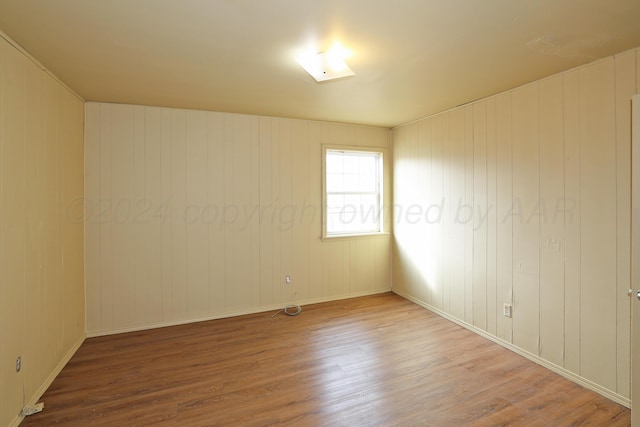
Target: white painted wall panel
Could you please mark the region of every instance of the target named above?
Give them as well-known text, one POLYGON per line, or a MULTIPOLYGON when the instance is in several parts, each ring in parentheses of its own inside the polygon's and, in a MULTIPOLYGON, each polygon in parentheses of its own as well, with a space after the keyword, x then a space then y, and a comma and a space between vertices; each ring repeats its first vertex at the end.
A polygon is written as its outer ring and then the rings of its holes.
POLYGON ((563 112, 564 140, 564 190, 565 194, 564 217, 565 243, 565 276, 564 339, 564 367, 572 372, 580 373, 581 360, 580 339, 581 285, 581 229, 580 170, 581 146, 579 130, 580 121, 579 106, 579 86, 578 71, 571 71, 562 75, 563 81, 563 112))
POLYGON ((564 294, 565 261, 564 257, 565 247, 564 224, 564 151, 563 130, 562 77, 558 76, 539 83, 540 163, 540 245, 540 356, 559 366, 564 366, 564 317, 563 313, 565 305, 564 294))
POLYGON ((120 327, 135 321, 135 311, 136 299, 129 296, 131 288, 135 294, 135 271, 136 267, 135 258, 135 237, 131 209, 135 194, 135 166, 134 123, 135 111, 132 105, 125 108, 113 108, 110 115, 111 121, 110 131, 111 141, 111 172, 110 177, 111 197, 105 200, 109 207, 105 220, 109 222, 111 233, 111 243, 113 248, 119 248, 112 251, 112 299, 119 302, 111 306, 113 324, 120 327))
POLYGON ((154 201, 161 201, 163 196, 162 191, 162 113, 160 109, 150 109, 146 111, 138 106, 136 110, 136 164, 142 163, 143 173, 138 179, 136 198, 134 202, 134 221, 145 226, 136 228, 137 251, 142 260, 138 267, 136 277, 136 299, 138 303, 136 311, 136 321, 145 321, 153 323, 161 321, 163 314, 163 290, 161 285, 159 292, 154 287, 158 284, 162 284, 162 217, 158 215, 157 210, 159 206, 154 206, 154 201))
POLYGON ((431 188, 426 188, 429 192, 428 205, 432 209, 428 214, 429 242, 430 249, 429 253, 434 254, 431 260, 434 273, 432 279, 431 290, 431 296, 432 304, 439 309, 443 309, 443 300, 444 292, 443 288, 444 268, 444 222, 441 217, 438 221, 436 213, 443 209, 443 198, 444 172, 445 168, 443 156, 444 135, 443 122, 442 116, 437 116, 432 119, 431 134, 431 188))
POLYGON ((488 237, 487 214, 488 210, 487 187, 487 120, 486 101, 473 104, 473 173, 472 177, 473 187, 473 203, 472 208, 475 213, 472 220, 473 232, 472 237, 473 247, 472 278, 473 310, 472 317, 474 325, 483 330, 487 330, 487 247, 488 237))
MULTIPOLYGON (((23 406, 35 404, 84 339, 84 302, 83 193, 84 189, 83 136, 84 121, 83 102, 9 41, 0 36, 0 237, 0 364, 0 425, 18 425, 23 406), (16 373, 16 359, 20 355, 23 369, 16 373)), ((95 251, 88 258, 95 261, 95 251)), ((96 293, 87 296, 95 301, 96 293)))
MULTIPOLYGON (((87 333, 102 334, 273 309, 292 302, 303 303, 390 290, 391 276, 390 235, 363 239, 321 240, 321 144, 339 144, 389 148, 389 131, 385 129, 234 114, 97 103, 87 103, 87 163, 97 166, 87 170, 87 201, 102 205, 103 212, 96 212, 87 219, 87 293, 87 333), (284 285, 284 275, 291 274, 293 286, 284 285)), ((390 206, 390 182, 386 183, 386 204, 390 206)), ((390 181, 390 158, 385 177, 390 181)))
POLYGON ((616 208, 617 218, 616 258, 617 266, 617 289, 616 294, 617 328, 617 387, 620 394, 629 395, 629 372, 627 368, 630 364, 630 342, 626 338, 631 332, 631 301, 626 294, 629 288, 631 267, 630 243, 627 237, 631 235, 631 183, 629 179, 631 172, 631 164, 629 156, 631 149, 631 130, 627 118, 631 116, 631 105, 630 100, 636 92, 636 79, 634 73, 636 66, 636 56, 634 51, 615 56, 616 113, 616 168, 617 204, 616 208))
POLYGON ((393 129, 395 209, 422 205, 437 193, 424 194, 416 184, 416 177, 434 173, 433 165, 446 151, 442 174, 448 208, 443 220, 444 234, 430 233, 424 224, 396 220, 394 241, 393 288, 399 292, 502 340, 562 373, 584 379, 586 384, 596 384, 595 388, 624 402, 629 399, 629 269, 630 97, 639 88, 638 51, 632 51, 569 71, 507 92, 393 129), (441 293, 449 296, 449 304, 436 305, 424 278, 436 275, 441 264, 450 270, 441 293), (428 126, 431 130, 431 159, 426 159, 413 149, 415 136, 428 126), (503 303, 514 303, 513 319, 502 316, 503 303), (446 145, 436 156, 432 147, 446 145), (433 132, 435 122, 447 127, 433 132))
MULTIPOLYGON (((461 319, 465 318, 466 267, 465 258, 465 251, 459 251, 465 247, 465 234, 463 205, 465 205, 465 149, 464 145, 465 137, 465 113, 463 109, 457 109, 448 114, 450 130, 449 129, 451 152, 447 166, 449 172, 451 185, 448 197, 450 209, 447 213, 451 223, 450 236, 450 250, 448 254, 451 268, 450 295, 451 300, 450 313, 461 319)), ((398 177, 402 170, 401 165, 396 165, 393 176, 398 177)), ((402 144, 402 140, 396 138, 394 129, 394 154, 397 144, 402 144)), ((401 286, 403 282, 395 280, 396 268, 394 263, 394 282, 401 286)), ((396 230, 405 228, 404 232, 408 234, 411 230, 406 227, 397 227, 396 230)), ((401 180, 398 185, 402 184, 401 180)))
POLYGON ((615 116, 615 77, 613 60, 607 60, 579 70, 580 98, 580 116, 581 170, 580 178, 581 222, 581 375, 611 390, 616 389, 616 355, 612 350, 616 348, 616 207, 616 159, 615 116))
MULTIPOLYGON (((432 185, 433 179, 433 147, 432 142, 433 120, 429 119, 421 122, 415 130, 415 145, 409 148, 408 156, 413 165, 413 171, 416 180, 414 188, 418 191, 422 206, 431 206, 433 199, 432 185)), ((425 236, 422 242, 415 242, 425 246, 425 250, 415 262, 415 274, 419 283, 418 290, 422 292, 424 300, 432 304, 437 271, 435 265, 435 254, 430 257, 425 256, 428 252, 432 255, 433 251, 428 249, 433 241, 432 237, 433 227, 426 221, 418 221, 417 223, 421 229, 421 234, 425 236), (427 271, 434 272, 428 276, 427 271)), ((419 215, 414 207, 408 207, 404 213, 407 221, 414 222, 419 215)))
POLYGON ((497 218, 496 257, 497 279, 496 290, 497 305, 496 309, 497 323, 497 337, 507 342, 512 342, 512 318, 504 317, 501 312, 505 304, 513 304, 513 221, 511 213, 513 202, 513 175, 511 119, 512 109, 511 93, 506 93, 496 97, 496 125, 497 129, 496 166, 497 185, 496 206, 497 218))
MULTIPOLYGON (((186 181, 187 211, 185 221, 187 225, 187 282, 188 314, 189 318, 196 318, 205 316, 209 311, 209 273, 208 262, 209 258, 208 247, 208 225, 202 218, 200 211, 205 209, 199 209, 195 207, 207 206, 207 153, 207 133, 208 129, 207 116, 205 112, 198 112, 187 116, 186 143, 186 166, 187 170, 186 181)), ((135 107, 143 109, 145 107, 135 107)))
POLYGON ((497 206, 497 139, 496 102, 495 97, 487 100, 486 106, 487 112, 486 128, 487 134, 487 153, 486 157, 487 167, 487 194, 486 217, 487 236, 486 263, 486 296, 487 304, 486 308, 487 322, 487 326, 486 330, 494 336, 497 332, 497 315, 498 311, 497 290, 497 206))
POLYGON ((475 207, 476 205, 474 190, 474 158, 473 135, 473 107, 470 105, 464 107, 464 154, 465 196, 459 207, 457 219, 464 228, 465 233, 463 250, 464 256, 465 292, 464 291, 465 305, 465 321, 473 325, 474 299, 473 278, 474 224, 477 212, 475 207))
POLYGON ((25 79, 24 70, 26 61, 18 51, 2 40, 0 45, 3 107, 2 124, 2 138, 0 142, 0 227, 2 234, 0 244, 0 296, 2 328, 2 367, 0 371, 3 393, 0 411, 6 424, 18 414, 22 407, 23 373, 15 373, 15 360, 23 351, 25 345, 23 331, 9 326, 17 324, 16 319, 22 319, 26 310, 25 291, 25 246, 26 226, 24 215, 26 210, 24 197, 25 177, 23 170, 25 159, 25 136, 24 132, 25 114, 25 79))
MULTIPOLYGON (((171 139, 170 199, 169 204, 170 208, 169 215, 171 241, 170 254, 172 286, 171 285, 172 319, 183 320, 188 320, 187 281, 187 225, 184 218, 187 210, 186 153, 186 111, 178 110, 172 110, 170 119, 171 139)), ((108 328, 126 328, 127 324, 112 322, 104 326, 108 328)), ((120 108, 125 109, 129 106, 109 105, 104 108, 120 108)), ((115 252, 120 248, 114 245, 111 251, 115 252)), ((120 302, 112 302, 113 308, 118 306, 120 302)), ((92 326, 88 325, 88 331, 93 331, 92 326)), ((227 160, 224 165, 231 164, 227 160)), ((87 246, 94 242, 86 242, 87 246)), ((87 195, 89 199, 92 195, 87 195)))
POLYGON ((539 189, 541 172, 539 161, 539 120, 538 85, 529 85, 513 91, 512 102, 513 208, 511 212, 513 228, 513 315, 513 343, 536 356, 539 352, 539 330, 540 230, 540 193, 539 189))

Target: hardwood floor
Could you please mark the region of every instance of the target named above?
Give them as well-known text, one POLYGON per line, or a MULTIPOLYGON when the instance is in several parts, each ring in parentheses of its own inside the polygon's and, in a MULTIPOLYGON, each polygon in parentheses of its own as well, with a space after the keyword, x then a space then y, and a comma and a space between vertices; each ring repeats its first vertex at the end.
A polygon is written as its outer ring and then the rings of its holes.
POLYGON ((306 306, 298 317, 265 313, 98 338, 87 339, 43 397, 45 411, 27 418, 21 426, 84 425, 135 426, 255 426, 288 425, 315 426, 573 426, 577 425, 630 426, 630 411, 543 368, 408 301, 390 293, 374 296, 306 306))

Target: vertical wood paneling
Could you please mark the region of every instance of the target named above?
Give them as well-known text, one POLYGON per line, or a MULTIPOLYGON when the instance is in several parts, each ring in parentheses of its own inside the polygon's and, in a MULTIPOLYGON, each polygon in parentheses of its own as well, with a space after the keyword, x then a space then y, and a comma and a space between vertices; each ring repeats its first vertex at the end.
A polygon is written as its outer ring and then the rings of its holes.
MULTIPOLYGON (((134 225, 141 221, 138 215, 137 208, 137 200, 143 200, 145 196, 145 178, 147 165, 145 160, 144 109, 136 106, 133 113, 133 171, 132 175, 133 187, 133 196, 126 201, 127 215, 125 221, 134 225)), ((134 255, 133 259, 140 260, 133 267, 133 285, 135 289, 135 297, 133 301, 133 314, 135 322, 152 318, 150 307, 151 299, 145 297, 148 279, 150 275, 147 269, 147 250, 145 242, 146 238, 145 233, 147 227, 133 227, 131 236, 134 255)))
POLYGON ((486 284, 486 293, 487 331, 493 335, 497 334, 497 317, 498 313, 497 304, 497 217, 496 209, 497 201, 497 168, 496 164, 497 158, 496 99, 492 98, 487 100, 486 106, 487 128, 487 194, 486 217, 487 236, 486 263, 487 267, 486 284))
MULTIPOLYGON (((172 216, 173 212, 172 201, 172 111, 167 109, 161 109, 160 141, 161 159, 161 200, 151 202, 154 215, 158 217, 161 225, 161 257, 162 261, 161 268, 162 320, 173 319, 173 274, 172 251, 172 229, 173 223, 172 216)), ((89 331, 106 329, 107 324, 98 329, 88 329, 89 331)), ((87 247, 91 246, 94 241, 87 239, 87 247)), ((87 279, 87 289, 93 286, 87 279)), ((91 305, 88 305, 87 309, 89 313, 91 305)))
MULTIPOLYGON (((302 295, 311 295, 310 278, 310 265, 316 261, 310 257, 312 241, 312 225, 313 207, 308 193, 310 185, 309 180, 309 136, 309 122, 295 121, 293 125, 292 154, 292 198, 294 209, 291 214, 293 237, 293 245, 296 249, 293 254, 292 276, 294 291, 302 295)), ((365 281, 363 290, 366 290, 367 283, 365 281)))
POLYGON ((260 220, 259 216, 260 196, 260 173, 259 169, 260 161, 260 121, 258 117, 252 116, 250 122, 249 151, 249 165, 250 169, 249 176, 250 198, 248 209, 249 213, 248 224, 250 236, 250 245, 251 249, 249 262, 250 274, 250 307, 259 307, 261 303, 260 292, 260 280, 261 276, 260 269, 260 220))
POLYGON ((88 200, 96 199, 95 206, 96 214, 92 217, 100 226, 100 234, 99 247, 101 268, 100 273, 100 309, 102 326, 114 324, 114 299, 112 233, 112 222, 110 212, 112 201, 112 165, 111 146, 111 106, 103 104, 100 108, 100 117, 99 121, 100 129, 99 141, 100 147, 100 168, 93 173, 99 173, 100 184, 99 193, 95 196, 91 194, 86 196, 88 200))
POLYGON ((145 161, 143 191, 139 198, 135 198, 133 223, 137 225, 143 224, 143 231, 141 235, 144 260, 143 269, 138 270, 137 280, 138 284, 137 303, 136 316, 136 321, 157 323, 162 321, 163 307, 163 287, 156 291, 157 284, 162 284, 162 213, 158 210, 162 203, 162 134, 162 111, 158 108, 145 110, 139 107, 135 110, 138 114, 136 122, 136 137, 139 145, 137 149, 143 151, 139 154, 145 161))
POLYGON ((264 305, 270 305, 275 303, 273 284, 274 280, 274 264, 273 238, 274 232, 272 220, 272 211, 273 207, 272 202, 272 179, 273 175, 272 170, 272 124, 273 120, 265 117, 261 117, 259 125, 260 162, 259 166, 260 170, 260 205, 261 207, 260 218, 261 225, 260 230, 260 269, 262 273, 260 283, 260 289, 261 303, 264 305))
POLYGON ((540 121, 540 206, 541 210, 540 223, 540 356, 559 366, 564 364, 564 287, 565 244, 563 207, 564 203, 564 151, 563 130, 562 77, 555 77, 541 82, 539 86, 540 121))
MULTIPOLYGON (((60 275, 62 268, 60 264, 62 251, 59 242, 59 233, 62 231, 58 229, 60 217, 59 208, 60 162, 60 125, 59 121, 60 97, 60 87, 51 76, 43 76, 42 82, 43 104, 43 128, 44 136, 43 157, 50 160, 43 163, 42 172, 48 177, 43 182, 43 191, 42 198, 43 208, 42 227, 56 232, 50 232, 43 236, 43 248, 42 271, 44 278, 44 296, 46 300, 53 302, 44 306, 44 321, 47 327, 44 338, 45 348, 55 357, 50 359, 50 364, 59 357, 61 338, 55 333, 48 334, 50 328, 55 328, 62 309, 61 305, 62 292, 51 286, 47 286, 51 282, 58 283, 62 280, 60 275)), ((54 366, 48 365, 48 370, 53 370, 54 366)))
MULTIPOLYGON (((457 109, 449 113, 451 155, 450 162, 447 166, 450 170, 451 190, 449 196, 451 203, 450 215, 452 224, 450 253, 451 261, 451 309, 450 313, 460 319, 465 319, 466 266, 465 259, 465 233, 466 229, 464 221, 466 213, 464 209, 465 203, 465 138, 465 113, 463 109, 457 109)), ((402 171, 394 170, 395 176, 402 171)), ((401 185, 402 181, 396 184, 401 185)), ((394 148, 396 142, 394 138, 394 148)))
POLYGON ((330 290, 331 294, 342 295, 348 293, 348 279, 346 270, 349 263, 346 261, 349 259, 348 246, 348 242, 337 241, 326 244, 327 250, 329 251, 330 273, 330 290))
POLYGON ((273 308, 291 303, 389 290, 391 267, 389 236, 363 240, 321 241, 321 144, 336 144, 389 147, 389 131, 383 129, 233 114, 109 104, 89 104, 86 110, 91 111, 87 163, 100 166, 87 171, 91 185, 87 187, 87 200, 102 199, 114 207, 106 211, 99 235, 87 240, 87 252, 100 261, 98 265, 88 264, 87 286, 93 298, 87 302, 90 319, 99 319, 88 324, 88 333, 105 333, 273 308), (125 208, 114 205, 120 200, 131 204, 131 215, 122 217, 125 208), (284 285, 284 275, 291 275, 293 285, 284 285))
MULTIPOLYGON (((82 218, 82 203, 84 191, 84 104, 73 94, 66 90, 61 89, 62 101, 60 112, 64 116, 61 144, 59 167, 63 167, 62 182, 63 190, 61 195, 62 203, 60 215, 62 231, 59 240, 62 244, 62 254, 60 261, 63 270, 64 290, 61 303, 62 327, 64 331, 64 343, 60 351, 62 357, 66 356, 71 348, 79 343, 78 339, 83 339, 85 335, 85 302, 84 229, 82 218)), ((40 379, 33 383, 35 391, 41 386, 40 379)), ((42 372, 39 378, 47 377, 49 372, 42 372)), ((57 330, 49 330, 48 335, 55 335, 57 330)), ((39 286, 44 286, 44 280, 40 280, 39 286)), ((48 303, 40 299, 41 306, 48 303)), ((58 364, 52 362, 51 367, 58 364)))
POLYGON ((209 263, 208 226, 204 221, 202 215, 208 201, 207 186, 208 182, 207 177, 208 160, 207 133, 208 129, 207 116, 206 112, 193 112, 187 116, 186 131, 186 210, 184 215, 187 231, 187 310, 189 318, 204 318, 209 311, 209 263))
POLYGON ((473 107, 470 105, 463 108, 464 112, 464 162, 465 184, 465 197, 463 202, 460 206, 459 219, 464 226, 465 236, 463 251, 464 255, 465 290, 464 294, 465 304, 465 321, 473 325, 474 298, 473 281, 473 261, 474 214, 475 198, 473 193, 474 187, 474 158, 473 135, 473 107))
POLYGON ((616 104, 615 108, 616 122, 616 170, 617 200, 616 205, 617 221, 616 253, 617 271, 617 289, 616 293, 617 331, 616 337, 617 343, 617 393, 626 396, 630 395, 630 341, 626 338, 631 332, 631 300, 627 294, 631 281, 631 260, 629 235, 631 236, 631 167, 630 157, 631 149, 631 129, 627 118, 631 116, 631 98, 636 92, 635 72, 636 62, 635 52, 629 52, 615 57, 615 68, 616 104))
POLYGON ((425 213, 426 221, 431 230, 429 234, 429 253, 433 264, 432 299, 433 306, 439 309, 443 309, 443 297, 444 293, 443 289, 444 265, 443 240, 444 235, 443 230, 443 223, 439 213, 444 202, 443 199, 444 167, 443 158, 443 121, 441 115, 433 118, 432 125, 431 150, 431 186, 429 202, 427 205, 429 211, 425 213))
POLYGON ((136 265, 134 261, 136 257, 135 231, 130 220, 131 204, 135 197, 135 189, 136 181, 134 131, 135 120, 134 107, 129 106, 123 109, 118 108, 112 110, 111 115, 112 124, 111 131, 111 182, 110 217, 113 248, 121 248, 113 252, 113 299, 120 302, 113 306, 113 321, 116 326, 121 327, 135 322, 135 289, 136 265))
POLYGON ((564 184, 565 200, 563 212, 565 233, 565 292, 564 299, 565 303, 564 312, 564 367, 572 372, 580 373, 581 359, 580 347, 581 327, 580 321, 581 303, 581 204, 580 196, 581 177, 581 169, 580 160, 581 156, 580 135, 579 82, 577 70, 563 74, 563 114, 564 136, 564 184))
MULTIPOLYGON (((100 242, 100 224, 97 217, 97 208, 100 192, 100 166, 101 160, 100 127, 101 109, 99 104, 87 104, 85 111, 86 133, 85 140, 86 169, 96 171, 86 176, 85 191, 94 197, 87 197, 85 203, 85 236, 87 241, 100 242)), ((101 253, 99 244, 86 245, 85 260, 87 277, 85 281, 96 284, 86 289, 86 305, 94 310, 87 310, 86 326, 87 330, 98 330, 102 328, 101 279, 101 253)))
POLYGON ((393 262, 394 288, 491 334, 565 370, 593 382, 623 398, 629 398, 630 311, 629 307, 630 163, 630 97, 638 90, 640 53, 636 50, 609 58, 482 100, 393 129, 395 202, 397 211, 428 200, 428 196, 415 186, 415 176, 432 175, 438 156, 432 148, 442 142, 444 192, 448 199, 443 236, 429 232, 430 245, 410 245, 411 237, 425 234, 420 225, 407 223, 396 229, 393 262), (438 308, 432 295, 424 296, 421 278, 436 275, 440 263, 435 254, 441 246, 444 257, 444 305, 438 308), (431 128, 430 159, 410 150, 414 135, 427 127, 431 128), (513 303, 513 319, 502 316, 503 303, 513 303), (433 124, 442 120, 449 125, 445 136, 433 124), (474 220, 472 228, 464 219, 474 220))
POLYGON ((580 91, 581 191, 581 334, 581 374, 613 391, 616 387, 616 354, 610 350, 616 348, 616 325, 616 201, 615 92, 613 60, 607 60, 579 70, 580 91))
MULTIPOLYGON (((432 158, 433 154, 432 137, 433 128, 431 118, 420 122, 412 131, 416 134, 408 146, 406 161, 412 166, 411 171, 415 179, 413 185, 418 191, 419 206, 431 206, 433 200, 432 185, 432 158)), ((435 285, 435 274, 428 274, 435 271, 435 262, 431 245, 433 241, 431 234, 434 229, 433 225, 421 220, 420 209, 416 209, 415 204, 405 210, 404 214, 406 223, 419 225, 412 228, 412 232, 418 234, 413 237, 414 242, 412 246, 421 248, 420 254, 413 261, 413 273, 415 277, 414 281, 418 287, 418 294, 428 303, 433 304, 433 293, 435 285)))
POLYGON ((23 372, 15 373, 15 358, 23 353, 24 346, 24 330, 18 327, 10 328, 4 325, 17 325, 16 319, 23 319, 25 311, 25 243, 26 230, 24 218, 25 206, 24 192, 25 188, 24 164, 25 160, 25 76, 24 69, 26 61, 20 53, 2 41, 2 90, 3 102, 6 106, 3 110, 2 138, 0 148, 0 228, 2 235, 0 242, 0 294, 2 329, 2 387, 5 392, 3 396, 3 418, 7 423, 22 409, 23 372))
MULTIPOLYGON (((41 208, 40 203, 41 191, 39 154, 41 141, 40 130, 38 126, 25 126, 24 133, 24 149, 25 161, 24 165, 25 185, 24 189, 26 218, 26 232, 28 237, 25 241, 25 285, 24 294, 35 297, 25 307, 24 317, 37 326, 32 332, 24 337, 23 351, 27 354, 37 354, 39 342, 46 340, 48 331, 42 328, 42 314, 46 309, 45 301, 40 296, 42 282, 38 280, 39 272, 38 263, 42 255, 37 242, 33 237, 37 235, 40 222, 40 217, 41 208)), ((28 61, 24 61, 24 111, 38 111, 38 78, 36 66, 28 61)), ((33 367, 33 375, 23 375, 23 386, 28 389, 37 389, 38 385, 37 381, 42 378, 50 367, 45 365, 38 365, 33 367)), ((72 330, 67 323, 62 327, 67 330, 72 330)), ((64 111, 64 119, 68 116, 69 111, 64 111)), ((66 285, 63 293, 68 293, 66 285)), ((68 322, 74 319, 64 319, 68 322)))
MULTIPOLYGON (((322 273, 322 288, 327 295, 332 295, 332 283, 331 260, 331 252, 332 246, 327 244, 323 244, 321 250, 322 250, 322 254, 321 258, 325 267, 322 273)), ((333 141, 329 136, 329 126, 324 126, 319 129, 318 134, 319 138, 318 143, 316 150, 321 157, 322 153, 322 144, 331 143, 328 141, 333 141)), ((321 230, 318 239, 321 239, 322 232, 321 230)), ((319 173, 322 174, 322 169, 319 173)), ((322 175, 319 176, 322 180, 322 175)))
POLYGON ((224 200, 225 194, 224 187, 225 161, 224 148, 224 115, 220 113, 208 113, 207 118, 207 205, 202 215, 203 221, 207 224, 208 248, 209 257, 208 264, 208 278, 209 312, 219 313, 225 311, 225 259, 224 232, 222 218, 224 210, 224 200))
MULTIPOLYGON (((19 349, 7 345, 4 349, 11 349, 0 352, 0 362, 2 366, 0 370, 0 403, 0 414, 4 414, 0 417, 0 422, 7 424, 12 420, 11 412, 19 411, 19 407, 12 407, 7 397, 15 389, 15 384, 11 380, 11 385, 5 386, 10 380, 8 376, 13 374, 4 366, 9 366, 10 362, 9 355, 13 358, 12 353, 19 349)), ((0 166, 4 160, 4 146, 5 142, 4 125, 5 115, 4 117, 5 103, 8 103, 5 92, 6 80, 1 77, 6 75, 4 69, 6 66, 6 52, 7 46, 4 40, 0 40, 0 166)), ((7 325, 9 317, 6 317, 10 311, 5 308, 5 294, 7 291, 5 284, 0 277, 0 325, 7 325)), ((2 222, 2 202, 0 197, 0 225, 2 222)), ((0 171, 0 190, 4 181, 0 171)), ((2 257, 3 251, 0 243, 0 258, 2 257)), ((5 333, 4 328, 0 332, 5 333)))
POLYGON ((322 157, 321 138, 322 140, 322 126, 318 123, 308 123, 309 140, 308 149, 306 162, 308 174, 307 198, 305 207, 309 216, 309 241, 310 249, 309 256, 311 261, 309 265, 308 292, 309 298, 318 298, 329 294, 327 283, 324 278, 327 276, 326 269, 323 269, 324 261, 322 257, 323 251, 323 244, 320 239, 322 227, 322 216, 321 207, 313 202, 316 200, 321 200, 322 182, 322 163, 316 160, 322 157))
POLYGON ((227 271, 233 285, 229 287, 227 294, 227 309, 236 310, 251 307, 250 277, 250 267, 247 262, 251 253, 249 228, 246 222, 246 214, 250 202, 249 173, 245 167, 250 160, 249 154, 250 120, 248 116, 226 115, 229 128, 225 148, 225 153, 229 152, 227 158, 232 166, 230 173, 230 186, 225 189, 226 193, 225 200, 231 216, 225 218, 225 250, 227 254, 227 271))
POLYGON ((271 142, 272 146, 271 165, 271 172, 270 176, 271 184, 271 198, 268 202, 267 210, 269 215, 269 225, 272 231, 271 241, 272 261, 272 275, 270 284, 274 304, 283 301, 283 293, 282 254, 281 250, 282 240, 282 235, 280 232, 279 217, 279 213, 282 206, 281 201, 281 178, 282 166, 281 151, 280 147, 281 143, 281 128, 279 119, 271 119, 271 129, 272 135, 271 142))
MULTIPOLYGON (((280 274, 275 282, 279 287, 283 284, 285 275, 292 275, 293 259, 293 251, 292 214, 294 207, 292 200, 292 181, 294 178, 292 174, 292 121, 288 120, 278 120, 280 145, 279 146, 280 171, 279 194, 279 202, 276 229, 280 236, 280 274)), ((282 288, 282 295, 279 302, 285 302, 294 300, 294 293, 297 288, 293 286, 287 286, 282 288)))
POLYGON ((441 254, 443 258, 443 277, 442 281, 443 301, 443 310, 449 312, 451 308, 452 270, 452 257, 451 259, 452 242, 453 218, 451 214, 453 207, 451 196, 451 189, 452 185, 450 165, 452 161, 452 147, 450 133, 450 114, 442 114, 442 139, 443 143, 442 166, 443 182, 442 209, 440 217, 442 224, 442 233, 443 233, 441 254))
POLYGON ((0 410, 0 425, 17 425, 22 406, 36 402, 39 392, 84 337, 84 270, 83 231, 83 133, 84 121, 83 102, 4 39, 0 37, 0 236, 0 410), (22 370, 16 373, 15 366, 17 356, 22 358, 22 370))
POLYGON ((373 278, 374 285, 377 290, 382 291, 386 289, 386 285, 385 278, 391 277, 392 269, 391 263, 386 261, 392 249, 390 239, 378 239, 374 242, 377 249, 376 259, 373 261, 375 268, 373 278))
POLYGON ((512 104, 511 93, 506 93, 496 97, 497 154, 497 206, 496 206, 498 222, 496 251, 497 275, 497 309, 499 313, 497 317, 497 336, 508 342, 512 342, 512 319, 501 315, 504 304, 513 304, 513 218, 511 214, 513 206, 512 115, 512 104))
POLYGON ((473 105, 473 200, 472 208, 473 216, 472 224, 473 228, 473 273, 472 278, 473 300, 473 324, 483 330, 487 330, 487 230, 487 214, 488 210, 487 195, 487 123, 486 102, 478 102, 473 105))
POLYGON ((242 237, 238 240, 238 256, 235 263, 235 267, 240 273, 238 279, 243 286, 238 287, 243 291, 238 294, 237 306, 249 309, 259 305, 259 286, 254 280, 253 266, 256 261, 253 243, 253 221, 251 215, 254 193, 253 189, 255 168, 255 157, 253 153, 256 147, 253 142, 255 117, 249 116, 240 120, 236 120, 234 124, 235 146, 239 150, 234 153, 234 170, 240 171, 248 165, 250 169, 244 170, 240 179, 242 190, 239 195, 243 196, 239 200, 239 207, 241 211, 241 220, 239 224, 239 230, 242 237), (241 142, 237 141, 240 136, 241 142))
POLYGON ((401 165, 402 171, 402 181, 394 181, 394 212, 396 216, 394 220, 394 231, 395 239, 398 244, 399 256, 395 258, 398 265, 402 265, 403 277, 399 277, 398 281, 410 287, 413 295, 418 295, 426 301, 430 300, 431 296, 427 276, 423 272, 428 259, 424 259, 426 251, 424 246, 427 242, 425 223, 415 219, 415 206, 424 206, 427 196, 423 186, 427 178, 427 173, 418 174, 421 159, 419 153, 427 150, 427 140, 425 136, 430 134, 430 128, 428 122, 423 128, 413 127, 407 129, 399 147, 394 156, 395 166, 401 165))
MULTIPOLYGON (((394 130, 394 134, 398 136, 393 145, 393 168, 394 172, 393 189, 393 206, 386 209, 392 215, 393 229, 393 257, 392 264, 396 266, 393 276, 394 288, 406 289, 409 293, 409 287, 413 285, 413 281, 409 276, 411 269, 409 263, 410 258, 404 255, 407 251, 406 247, 407 243, 406 235, 403 234, 406 228, 403 223, 403 215, 402 208, 404 201, 405 186, 410 184, 406 177, 410 167, 405 164, 406 160, 406 150, 407 140, 406 135, 408 127, 394 130), (402 182, 403 186, 399 185, 402 182)), ((415 291, 412 295, 418 295, 415 291)))
POLYGON ((531 353, 538 355, 539 327, 539 266, 540 230, 539 155, 539 125, 538 85, 531 85, 513 91, 512 100, 513 208, 511 213, 513 222, 513 343, 531 353))
POLYGON ((170 190, 171 220, 170 258, 171 262, 171 290, 172 318, 183 320, 188 318, 187 281, 187 247, 186 224, 184 220, 184 216, 187 207, 186 192, 186 111, 171 110, 170 126, 171 172, 170 190))
MULTIPOLYGON (((627 399, 629 395, 629 355, 630 315, 628 295, 630 262, 629 257, 630 150, 629 99, 637 90, 640 79, 637 50, 600 61, 393 130, 395 203, 398 210, 420 200, 421 194, 415 190, 413 176, 433 172, 433 147, 441 140, 443 144, 443 187, 448 201, 443 235, 428 233, 444 256, 444 311, 557 366, 593 382, 627 399), (408 151, 414 132, 446 117, 449 133, 431 138, 431 158, 425 159, 408 151), (513 320, 502 315, 502 303, 513 303, 513 320), (472 227, 462 221, 468 217, 475 221, 472 227)), ((394 288, 438 309, 432 296, 426 299, 412 270, 426 277, 437 273, 439 262, 421 258, 420 246, 408 244, 410 236, 422 233, 418 226, 407 224, 395 233, 394 288)))

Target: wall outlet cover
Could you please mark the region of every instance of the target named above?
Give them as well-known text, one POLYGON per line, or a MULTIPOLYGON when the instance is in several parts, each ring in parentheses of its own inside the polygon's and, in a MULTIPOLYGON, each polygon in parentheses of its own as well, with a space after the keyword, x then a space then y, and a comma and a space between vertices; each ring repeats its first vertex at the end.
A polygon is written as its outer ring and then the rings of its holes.
POLYGON ((513 308, 511 304, 507 304, 505 303, 503 307, 503 314, 505 317, 512 318, 512 316, 513 308))

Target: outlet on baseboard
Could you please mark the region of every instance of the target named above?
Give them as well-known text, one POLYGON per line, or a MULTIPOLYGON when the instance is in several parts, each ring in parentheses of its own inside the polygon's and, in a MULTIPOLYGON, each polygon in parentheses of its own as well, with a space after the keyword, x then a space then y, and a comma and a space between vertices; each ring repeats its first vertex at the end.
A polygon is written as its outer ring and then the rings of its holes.
POLYGON ((505 303, 503 307, 503 314, 505 317, 512 318, 513 306, 510 304, 505 303))

